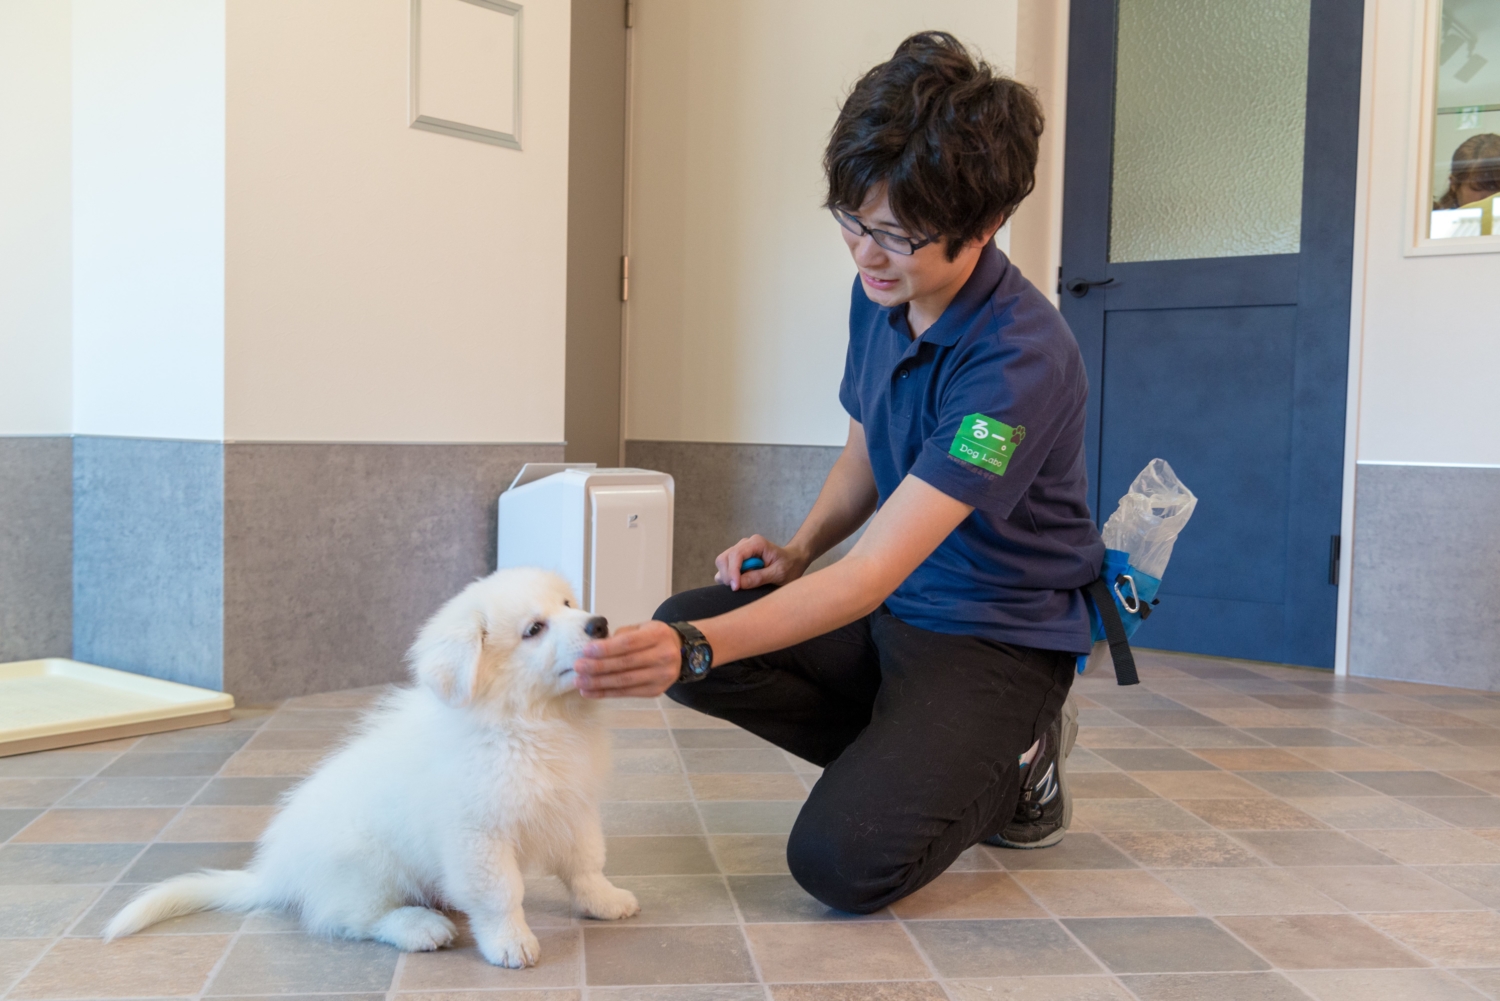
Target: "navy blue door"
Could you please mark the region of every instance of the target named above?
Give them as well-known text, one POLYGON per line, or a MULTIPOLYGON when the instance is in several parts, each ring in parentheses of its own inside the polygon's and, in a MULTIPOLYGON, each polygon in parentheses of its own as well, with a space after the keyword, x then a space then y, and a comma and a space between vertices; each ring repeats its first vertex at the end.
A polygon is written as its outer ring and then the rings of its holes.
POLYGON ((1337 590, 1332 559, 1339 532, 1363 3, 1353 0, 1073 0, 1071 15, 1062 263, 1062 309, 1084 352, 1090 379, 1089 458, 1096 514, 1101 525, 1138 471, 1153 457, 1165 458, 1200 500, 1163 580, 1160 608, 1136 637, 1142 647, 1326 667, 1333 662, 1337 590))

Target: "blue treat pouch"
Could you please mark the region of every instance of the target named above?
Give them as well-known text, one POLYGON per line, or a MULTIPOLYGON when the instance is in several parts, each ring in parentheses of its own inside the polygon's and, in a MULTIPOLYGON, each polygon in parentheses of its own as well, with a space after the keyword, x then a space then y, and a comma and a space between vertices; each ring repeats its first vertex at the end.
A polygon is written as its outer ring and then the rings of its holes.
POLYGON ((1198 500, 1163 459, 1153 459, 1136 478, 1100 532, 1107 548, 1099 579, 1084 589, 1089 610, 1093 648, 1088 655, 1078 657, 1078 673, 1089 673, 1112 655, 1121 684, 1136 684, 1135 670, 1127 642, 1158 604, 1157 593, 1175 541, 1192 514, 1198 500))

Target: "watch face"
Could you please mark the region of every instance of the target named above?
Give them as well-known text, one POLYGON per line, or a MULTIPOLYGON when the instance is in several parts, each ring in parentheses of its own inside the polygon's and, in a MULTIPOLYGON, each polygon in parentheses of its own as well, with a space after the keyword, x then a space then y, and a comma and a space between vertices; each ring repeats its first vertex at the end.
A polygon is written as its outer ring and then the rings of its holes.
POLYGON ((696 676, 701 677, 707 674, 711 667, 711 649, 705 644, 694 644, 690 649, 688 657, 688 668, 696 676))

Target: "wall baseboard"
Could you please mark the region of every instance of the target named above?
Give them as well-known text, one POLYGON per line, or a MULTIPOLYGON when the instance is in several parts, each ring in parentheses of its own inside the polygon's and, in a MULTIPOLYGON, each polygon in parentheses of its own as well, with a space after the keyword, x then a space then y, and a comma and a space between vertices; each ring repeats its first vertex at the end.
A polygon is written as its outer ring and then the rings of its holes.
POLYGON ((1350 675, 1500 691, 1500 622, 1494 610, 1500 607, 1500 507, 1500 467, 1364 464, 1357 466, 1349 671, 1350 675))
POLYGON ((0 662, 72 656, 72 572, 73 442, 69 436, 0 436, 0 662))
MULTIPOLYGON (((740 539, 758 532, 777 544, 788 541, 812 506, 827 475, 842 449, 838 447, 630 440, 625 443, 628 465, 670 473, 675 480, 674 592, 712 584, 715 556, 740 539)), ((814 565, 819 567, 841 556, 853 542, 849 540, 814 565)))
POLYGON ((494 569, 496 500, 525 462, 562 460, 562 443, 512 444, 229 443, 79 436, 0 439, 0 661, 59 655, 228 692, 249 705, 301 694, 403 680, 405 653, 422 621, 464 585, 494 569))

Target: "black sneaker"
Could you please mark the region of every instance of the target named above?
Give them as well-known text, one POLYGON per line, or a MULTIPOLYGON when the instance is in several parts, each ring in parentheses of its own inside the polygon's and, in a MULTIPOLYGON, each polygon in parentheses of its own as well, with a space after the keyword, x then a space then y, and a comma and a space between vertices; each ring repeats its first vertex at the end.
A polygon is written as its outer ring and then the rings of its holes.
POLYGON ((1031 849, 1048 847, 1061 841, 1071 823, 1072 806, 1067 783, 1066 760, 1072 749, 1077 735, 1077 706, 1070 693, 1059 716, 1043 735, 1036 757, 1027 767, 1022 780, 1020 799, 1013 819, 1000 833, 986 840, 986 844, 1015 849, 1031 849))

